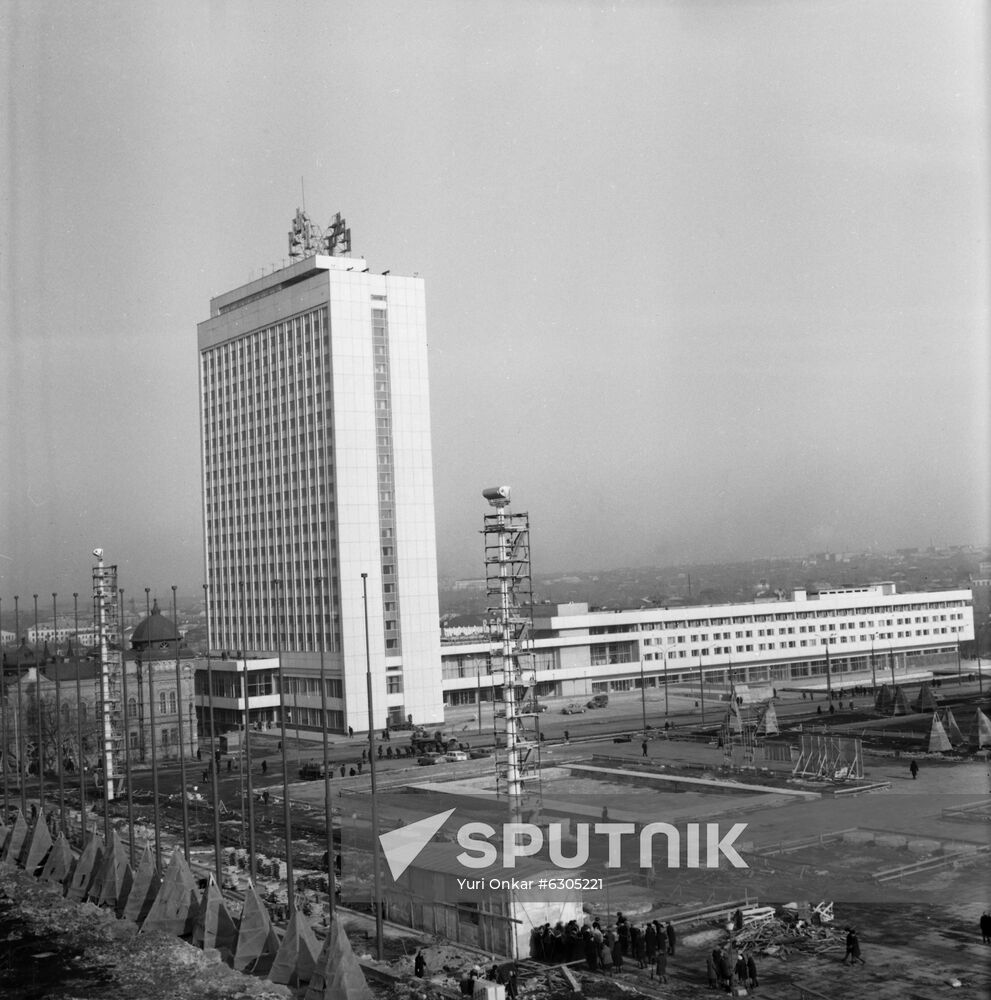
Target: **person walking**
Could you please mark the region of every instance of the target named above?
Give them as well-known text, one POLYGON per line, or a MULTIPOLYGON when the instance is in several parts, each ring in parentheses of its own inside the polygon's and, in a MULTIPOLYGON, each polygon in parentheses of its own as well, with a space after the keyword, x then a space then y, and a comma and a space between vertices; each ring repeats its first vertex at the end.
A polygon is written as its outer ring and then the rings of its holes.
POLYGON ((910 764, 909 769, 913 780, 916 780, 919 769, 917 761, 913 759, 910 764))
POLYGON ((675 928, 672 923, 669 920, 666 925, 667 949, 668 956, 675 956, 676 936, 675 928))
POLYGON ((848 928, 846 938, 846 949, 842 964, 846 964, 849 957, 851 966, 858 961, 862 964, 866 964, 861 956, 859 940, 855 928, 848 928))
POLYGON ((648 744, 646 740, 643 740, 641 745, 642 755, 643 759, 648 757, 648 744))
POLYGON ((418 978, 424 978, 426 970, 426 964, 422 949, 417 952, 414 962, 414 975, 418 978))
POLYGON ((991 943, 991 915, 985 910, 980 919, 980 927, 983 943, 987 944, 991 943))

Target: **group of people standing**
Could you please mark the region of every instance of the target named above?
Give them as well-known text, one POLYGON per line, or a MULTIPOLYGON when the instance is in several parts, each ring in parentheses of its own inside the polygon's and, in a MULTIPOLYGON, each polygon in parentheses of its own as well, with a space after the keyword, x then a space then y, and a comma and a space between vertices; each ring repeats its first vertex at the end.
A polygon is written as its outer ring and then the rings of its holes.
POLYGON ((639 969, 650 969, 651 979, 656 975, 660 981, 667 982, 667 958, 675 954, 677 937, 674 925, 656 920, 639 924, 631 924, 620 910, 615 921, 604 928, 598 919, 580 926, 573 920, 564 925, 560 922, 552 928, 550 923, 534 929, 531 934, 530 951, 532 958, 553 963, 575 961, 583 957, 590 971, 611 974, 622 969, 627 961, 636 962, 639 969))
POLYGON ((732 945, 714 948, 706 961, 707 977, 709 988, 721 988, 726 992, 733 992, 734 984, 749 989, 755 988, 759 985, 756 961, 753 954, 742 949, 738 949, 732 945))

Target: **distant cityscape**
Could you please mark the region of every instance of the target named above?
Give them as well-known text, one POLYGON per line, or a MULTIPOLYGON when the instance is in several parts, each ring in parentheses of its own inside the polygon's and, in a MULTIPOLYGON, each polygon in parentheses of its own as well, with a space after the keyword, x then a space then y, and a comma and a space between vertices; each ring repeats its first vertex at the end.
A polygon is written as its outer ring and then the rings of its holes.
MULTIPOLYGON (((861 586, 880 580, 893 581, 900 593, 974 588, 975 619, 981 619, 981 592, 986 596, 991 576, 991 545, 956 545, 943 548, 902 548, 889 552, 822 552, 795 558, 756 559, 722 563, 695 563, 664 567, 626 567, 584 571, 542 573, 534 567, 534 602, 553 604, 580 601, 588 603, 592 609, 609 610, 737 603, 802 588, 811 593, 824 589, 861 586)), ((442 619, 447 624, 462 616, 482 615, 487 603, 484 578, 443 578, 439 582, 442 619)))

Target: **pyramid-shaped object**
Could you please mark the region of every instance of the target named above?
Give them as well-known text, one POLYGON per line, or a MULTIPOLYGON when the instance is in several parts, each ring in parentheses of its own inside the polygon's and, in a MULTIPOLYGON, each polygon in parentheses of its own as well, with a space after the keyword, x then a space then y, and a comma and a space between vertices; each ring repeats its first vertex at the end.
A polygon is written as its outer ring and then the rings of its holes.
POLYGON ((147 843, 135 874, 133 884, 123 907, 122 917, 140 924, 144 921, 154 902, 162 883, 162 878, 156 868, 150 847, 147 843))
POLYGON ((267 910, 259 897, 251 882, 245 895, 234 958, 234 970, 265 976, 269 973, 278 952, 280 943, 272 924, 267 910))
POLYGON ((321 948, 309 920, 297 910, 292 914, 280 947, 268 977, 271 982, 295 987, 308 982, 312 979, 321 948))
POLYGON ((985 746, 991 745, 991 722, 979 707, 976 712, 975 721, 968 740, 969 744, 979 749, 985 746))
POLYGON ((48 824, 43 812, 39 812, 30 836, 22 853, 24 870, 29 874, 36 875, 42 867, 51 849, 53 843, 48 824))
POLYGON ((952 749, 951 743, 941 722, 937 714, 934 714, 933 717, 929 740, 928 751, 931 753, 948 751, 952 749))
POLYGON ((874 710, 885 715, 891 714, 894 697, 891 689, 885 684, 876 692, 875 699, 874 710))
POLYGON ((952 745, 960 745, 965 743, 966 741, 956 721, 950 708, 946 708, 942 713, 942 722, 947 735, 952 745))
POLYGON ((71 875, 74 858, 71 848, 67 839, 64 834, 60 834, 53 845, 39 879, 49 883, 65 883, 71 875))
POLYGON ((908 698, 901 686, 896 686, 894 690, 894 697, 891 711, 891 715, 896 716, 911 714, 911 707, 908 698))
POLYGON ((756 731, 758 735, 776 735, 780 732, 775 709, 773 703, 769 702, 761 718, 756 731))
POLYGON ((28 834, 28 826, 22 812, 18 809, 14 822, 8 830, 3 846, 2 855, 0 855, 0 863, 7 867, 15 867, 27 840, 28 834))
POLYGON ((141 927, 141 933, 159 930, 181 937, 189 936, 194 928, 199 906, 199 898, 194 879, 187 863, 180 849, 176 847, 155 899, 141 927))
POLYGON ((99 833, 94 832, 85 846, 76 863, 70 880, 67 884, 66 898, 80 902, 88 896, 92 883, 102 864, 105 851, 103 839, 99 833))
POLYGON ((924 681, 921 685, 916 699, 912 702, 911 707, 915 712, 926 712, 935 711, 938 706, 930 684, 924 681))
POLYGON ((237 929, 214 878, 211 873, 208 885, 202 896, 192 936, 192 945, 207 949, 212 948, 219 950, 225 959, 233 956, 237 938, 237 929))
POLYGON ((128 853, 121 842, 116 830, 114 830, 99 873, 90 890, 90 899, 101 906, 108 906, 116 911, 122 911, 134 881, 133 871, 130 867, 128 853))
POLYGON ((367 984, 364 974, 352 950, 348 939, 341 926, 339 919, 335 918, 331 923, 330 930, 317 961, 316 966, 303 1000, 338 1000, 343 997, 349 1000, 374 1000, 373 995, 367 984))

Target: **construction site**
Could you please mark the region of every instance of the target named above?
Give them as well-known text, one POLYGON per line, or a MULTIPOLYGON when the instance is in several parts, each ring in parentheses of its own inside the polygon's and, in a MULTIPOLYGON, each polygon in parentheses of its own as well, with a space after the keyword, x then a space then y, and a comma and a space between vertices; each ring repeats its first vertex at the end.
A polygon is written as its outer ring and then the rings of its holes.
MULTIPOLYGON (((991 731, 982 679, 953 687, 928 678, 912 688, 847 680, 849 689, 816 704, 812 690, 787 689, 756 700, 728 683, 708 719, 694 712, 693 691, 664 690, 664 725, 643 690, 597 698, 589 717, 570 716, 568 706, 538 701, 532 681, 528 517, 508 512, 509 489, 485 491, 493 510, 483 522, 492 637, 499 654, 504 702, 488 733, 468 710, 450 710, 443 732, 399 731, 332 779, 327 747, 294 745, 300 781, 289 781, 287 735, 257 735, 247 767, 272 760, 273 779, 229 807, 218 792, 219 746, 211 794, 171 795, 138 789, 118 754, 116 655, 105 640, 100 650, 105 685, 102 795, 88 809, 84 793, 5 772, 0 847, 0 932, 7 932, 0 984, 8 996, 256 996, 421 998, 462 996, 557 998, 696 995, 709 987, 773 997, 926 997, 955 986, 962 996, 985 996, 991 984, 978 933, 986 902, 991 731)), ((93 575, 104 636, 115 618, 113 571, 99 563, 93 575)))

